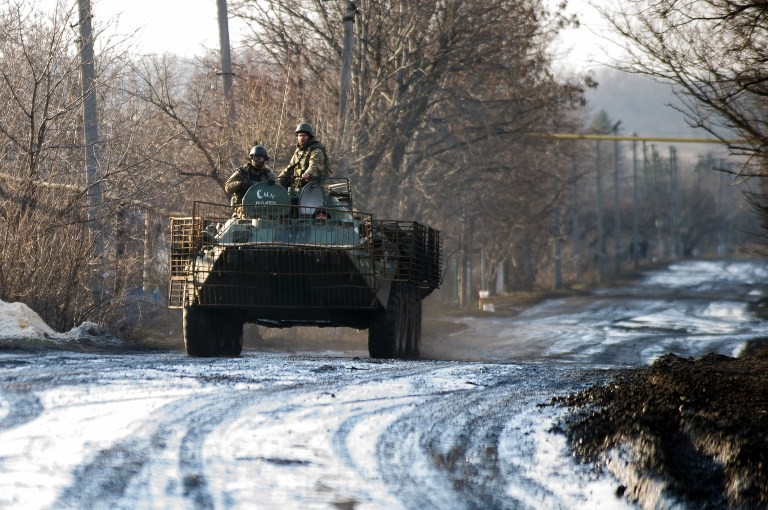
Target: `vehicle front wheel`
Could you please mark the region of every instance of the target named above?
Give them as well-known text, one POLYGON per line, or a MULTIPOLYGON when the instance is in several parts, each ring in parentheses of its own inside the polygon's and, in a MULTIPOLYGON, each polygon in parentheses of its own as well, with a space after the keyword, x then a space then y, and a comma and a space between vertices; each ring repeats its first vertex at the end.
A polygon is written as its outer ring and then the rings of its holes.
POLYGON ((232 311, 227 313, 221 313, 217 342, 218 346, 218 354, 222 356, 233 357, 237 357, 241 354, 243 345, 243 328, 245 320, 242 313, 236 311, 232 311))
POLYGON ((189 306, 183 308, 183 335, 187 354, 191 356, 202 357, 210 357, 216 355, 216 344, 215 340, 216 336, 214 318, 210 310, 194 306, 189 306))

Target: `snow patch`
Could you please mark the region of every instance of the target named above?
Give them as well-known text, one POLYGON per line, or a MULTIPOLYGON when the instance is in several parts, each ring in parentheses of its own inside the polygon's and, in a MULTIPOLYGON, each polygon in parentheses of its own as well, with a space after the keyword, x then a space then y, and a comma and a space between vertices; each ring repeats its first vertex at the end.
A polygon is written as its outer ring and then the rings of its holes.
POLYGON ((117 345, 123 342, 118 339, 110 337, 95 323, 85 322, 65 333, 59 333, 45 323, 39 315, 25 304, 20 302, 8 303, 0 300, 0 344, 15 341, 52 341, 58 343, 93 343, 117 345))

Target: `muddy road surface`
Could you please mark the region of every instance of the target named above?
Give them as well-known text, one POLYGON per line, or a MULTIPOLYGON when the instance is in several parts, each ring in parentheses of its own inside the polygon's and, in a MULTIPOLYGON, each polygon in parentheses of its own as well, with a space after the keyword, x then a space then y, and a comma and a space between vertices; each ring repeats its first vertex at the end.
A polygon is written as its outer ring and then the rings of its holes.
POLYGON ((598 372, 563 366, 450 362, 394 362, 248 352, 240 359, 205 361, 178 354, 94 355, 87 354, 3 355, 3 416, 0 426, 0 505, 4 508, 131 508, 144 506, 174 508, 492 508, 586 506, 596 489, 584 490, 591 477, 560 454, 565 441, 547 432, 554 417, 552 408, 539 408, 552 396, 603 376, 598 372))
POLYGON ((286 353, 268 349, 280 339, 247 348, 238 359, 194 359, 180 352, 136 351, 0 350, 0 508, 459 508, 633 508, 617 494, 621 482, 574 460, 557 425, 568 409, 551 404, 553 399, 606 381, 626 367, 644 366, 667 352, 689 357, 711 352, 733 356, 752 342, 768 336, 768 326, 750 314, 749 303, 760 298, 767 275, 762 261, 684 262, 649 274, 635 284, 590 295, 548 301, 524 310, 463 317, 432 317, 425 321, 425 352, 430 359, 418 361, 378 361, 365 356, 364 334, 349 347, 329 352, 326 343, 288 339, 286 353))

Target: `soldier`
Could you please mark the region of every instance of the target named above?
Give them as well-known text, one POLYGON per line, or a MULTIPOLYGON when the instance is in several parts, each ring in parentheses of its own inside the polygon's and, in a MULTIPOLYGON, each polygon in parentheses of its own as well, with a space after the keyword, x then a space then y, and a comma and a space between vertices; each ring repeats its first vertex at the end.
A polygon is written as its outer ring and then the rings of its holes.
POLYGON ((324 145, 315 139, 315 131, 309 123, 300 123, 295 130, 297 142, 295 151, 288 165, 277 178, 283 186, 290 189, 299 190, 309 182, 319 182, 320 178, 329 176, 330 172, 326 149, 324 145))
POLYGON ((250 155, 250 161, 245 165, 238 168, 226 182, 224 188, 227 193, 232 194, 231 205, 236 206, 241 205, 244 195, 250 187, 257 182, 266 181, 270 184, 274 184, 277 178, 270 168, 264 164, 270 159, 266 148, 261 145, 256 145, 251 148, 250 155))

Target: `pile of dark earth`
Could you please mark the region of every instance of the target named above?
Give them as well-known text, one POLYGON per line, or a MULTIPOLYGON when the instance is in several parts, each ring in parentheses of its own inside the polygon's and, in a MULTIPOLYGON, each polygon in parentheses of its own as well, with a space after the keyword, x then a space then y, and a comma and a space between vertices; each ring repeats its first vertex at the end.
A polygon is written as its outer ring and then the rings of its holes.
POLYGON ((600 472, 607 468, 614 472, 621 471, 622 485, 617 488, 617 494, 642 507, 723 508, 768 508, 768 349, 746 352, 736 359, 712 353, 696 359, 665 355, 647 367, 622 371, 607 384, 593 387, 572 395, 553 399, 553 404, 568 406, 571 412, 554 430, 564 433, 575 457, 585 463, 590 463, 600 472))

